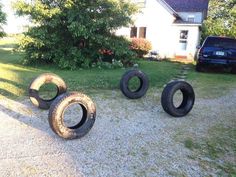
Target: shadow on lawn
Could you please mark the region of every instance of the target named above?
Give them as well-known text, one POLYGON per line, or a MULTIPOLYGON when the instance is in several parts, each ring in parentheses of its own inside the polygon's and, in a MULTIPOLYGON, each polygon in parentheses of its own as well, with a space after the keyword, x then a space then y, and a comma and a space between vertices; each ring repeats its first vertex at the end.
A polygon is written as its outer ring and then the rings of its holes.
POLYGON ((23 84, 15 82, 15 81, 10 80, 2 78, 0 78, 0 83, 7 83, 15 86, 19 88, 24 88, 25 86, 23 84))
POLYGON ((15 51, 11 50, 13 49, 9 50, 0 48, 0 63, 5 64, 14 64, 21 65, 21 61, 23 54, 23 52, 15 51))
POLYGON ((12 92, 5 89, 1 89, 0 87, 0 96, 9 97, 13 98, 17 97, 17 95, 13 93, 12 92))
POLYGON ((16 49, 18 45, 14 43, 9 43, 7 44, 1 44, 0 47, 1 48, 5 49, 3 48, 9 48, 16 49))

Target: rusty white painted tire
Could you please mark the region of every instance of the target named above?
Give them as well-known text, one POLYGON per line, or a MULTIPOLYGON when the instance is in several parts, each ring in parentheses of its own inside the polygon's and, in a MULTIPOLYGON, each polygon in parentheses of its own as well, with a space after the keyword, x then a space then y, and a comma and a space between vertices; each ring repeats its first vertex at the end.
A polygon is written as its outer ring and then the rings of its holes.
POLYGON ((44 73, 33 79, 29 87, 29 97, 31 101, 33 104, 34 105, 41 109, 49 109, 53 101, 60 95, 66 92, 67 91, 67 87, 65 81, 64 83, 63 79, 56 75, 52 73, 44 73), (51 83, 56 85, 57 89, 57 93, 55 97, 51 99, 46 100, 41 98, 39 95, 39 90, 41 86, 49 83, 51 83))

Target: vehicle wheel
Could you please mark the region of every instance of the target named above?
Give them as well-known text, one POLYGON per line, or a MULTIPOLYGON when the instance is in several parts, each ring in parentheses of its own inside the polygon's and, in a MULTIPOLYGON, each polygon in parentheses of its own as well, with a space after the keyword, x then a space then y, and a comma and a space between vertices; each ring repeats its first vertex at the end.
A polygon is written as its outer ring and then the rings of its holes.
POLYGON ((196 69, 197 72, 203 72, 203 66, 199 64, 197 64, 195 69, 196 69))
POLYGON ((195 98, 194 90, 193 89, 191 85, 186 82, 182 81, 175 81, 170 83, 164 88, 161 98, 161 103, 164 110, 169 114, 175 117, 181 117, 187 115, 191 110, 194 104, 195 98), (177 108, 174 104, 174 96, 177 91, 181 90, 183 97, 183 99, 180 105, 177 108))
POLYGON ((140 98, 145 95, 147 91, 149 86, 149 82, 148 78, 144 73, 139 70, 128 70, 122 77, 120 83, 120 88, 123 94, 127 97, 131 99, 136 99, 140 98), (129 88, 129 82, 133 77, 137 77, 139 81, 139 85, 138 88, 133 91, 129 88))
POLYGON ((53 101, 54 99, 55 101, 56 97, 66 92, 67 91, 67 87, 64 81, 58 76, 54 74, 50 73, 46 73, 39 75, 37 78, 33 79, 29 87, 29 97, 32 103, 36 106, 42 109, 49 109, 49 108, 53 101), (49 84, 50 83, 55 84, 57 88, 57 92, 55 97, 52 98, 47 100, 40 97, 39 94, 39 90, 41 86, 45 84, 49 84))
POLYGON ((48 118, 50 126, 54 132, 60 136, 61 137, 67 139, 74 139, 83 137, 84 135, 88 133, 93 126, 95 121, 96 115, 96 107, 92 100, 87 96, 81 93, 76 92, 72 92, 70 93, 66 93, 59 96, 54 100, 49 110, 49 116, 48 118), (66 126, 64 120, 64 116, 65 110, 73 104, 78 104, 81 106, 83 113, 82 120, 81 118, 80 122, 73 126, 69 127, 66 126))
POLYGON ((231 72, 231 73, 236 74, 236 67, 232 67, 231 72))

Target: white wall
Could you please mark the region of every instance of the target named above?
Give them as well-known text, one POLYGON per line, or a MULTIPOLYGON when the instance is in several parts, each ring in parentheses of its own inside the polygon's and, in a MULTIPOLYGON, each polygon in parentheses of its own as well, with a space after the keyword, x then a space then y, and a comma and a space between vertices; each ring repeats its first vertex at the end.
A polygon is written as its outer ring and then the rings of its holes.
POLYGON ((189 59, 193 59, 196 51, 196 48, 199 44, 200 35, 199 26, 193 26, 177 25, 173 25, 174 33, 175 33, 174 35, 176 36, 173 42, 175 43, 176 48, 174 50, 174 55, 186 55, 189 59), (179 50, 179 39, 180 31, 183 30, 188 30, 187 48, 185 52, 179 50))
MULTIPOLYGON (((188 39, 188 44, 187 48, 186 55, 190 56, 194 56, 199 40, 199 26, 181 26, 173 25, 174 20, 175 22, 175 17, 170 13, 156 0, 146 0, 146 8, 144 8, 142 13, 139 14, 134 18, 136 27, 147 27, 146 36, 147 40, 151 41, 152 45, 152 50, 157 50, 162 57, 168 57, 172 58, 179 54, 179 42, 180 30, 189 30, 188 39)), ((122 35, 130 38, 130 28, 122 28, 115 33, 118 35, 122 35)), ((199 14, 195 14, 198 20, 200 18, 199 14)), ((193 57, 188 57, 191 58, 193 57)))
MULTIPOLYGON (((157 50, 162 53, 170 52, 169 48, 173 48, 172 43, 168 42, 173 38, 171 30, 172 30, 170 27, 175 19, 175 17, 166 10, 162 5, 157 2, 157 0, 147 0, 146 3, 146 8, 143 9, 142 13, 138 14, 135 18, 134 16, 135 24, 133 24, 137 27, 147 27, 146 35, 146 39, 152 42, 153 50, 157 50)), ((130 36, 130 28, 122 28, 115 33, 118 35, 122 35, 128 37, 130 36)))

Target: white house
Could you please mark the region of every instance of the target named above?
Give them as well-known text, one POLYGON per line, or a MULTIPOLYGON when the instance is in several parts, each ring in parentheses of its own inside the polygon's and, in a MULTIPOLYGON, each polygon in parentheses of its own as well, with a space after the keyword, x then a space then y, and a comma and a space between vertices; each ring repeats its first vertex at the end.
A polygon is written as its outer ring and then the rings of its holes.
POLYGON ((127 37, 131 37, 145 38, 152 42, 153 51, 157 51, 161 57, 176 58, 182 58, 193 59, 195 54, 197 45, 199 45, 201 31, 201 27, 203 20, 207 17, 208 1, 210 0, 132 0, 140 5, 141 9, 141 13, 137 14, 134 18, 134 26, 127 28, 122 28, 116 31, 116 35, 122 35, 127 37))

